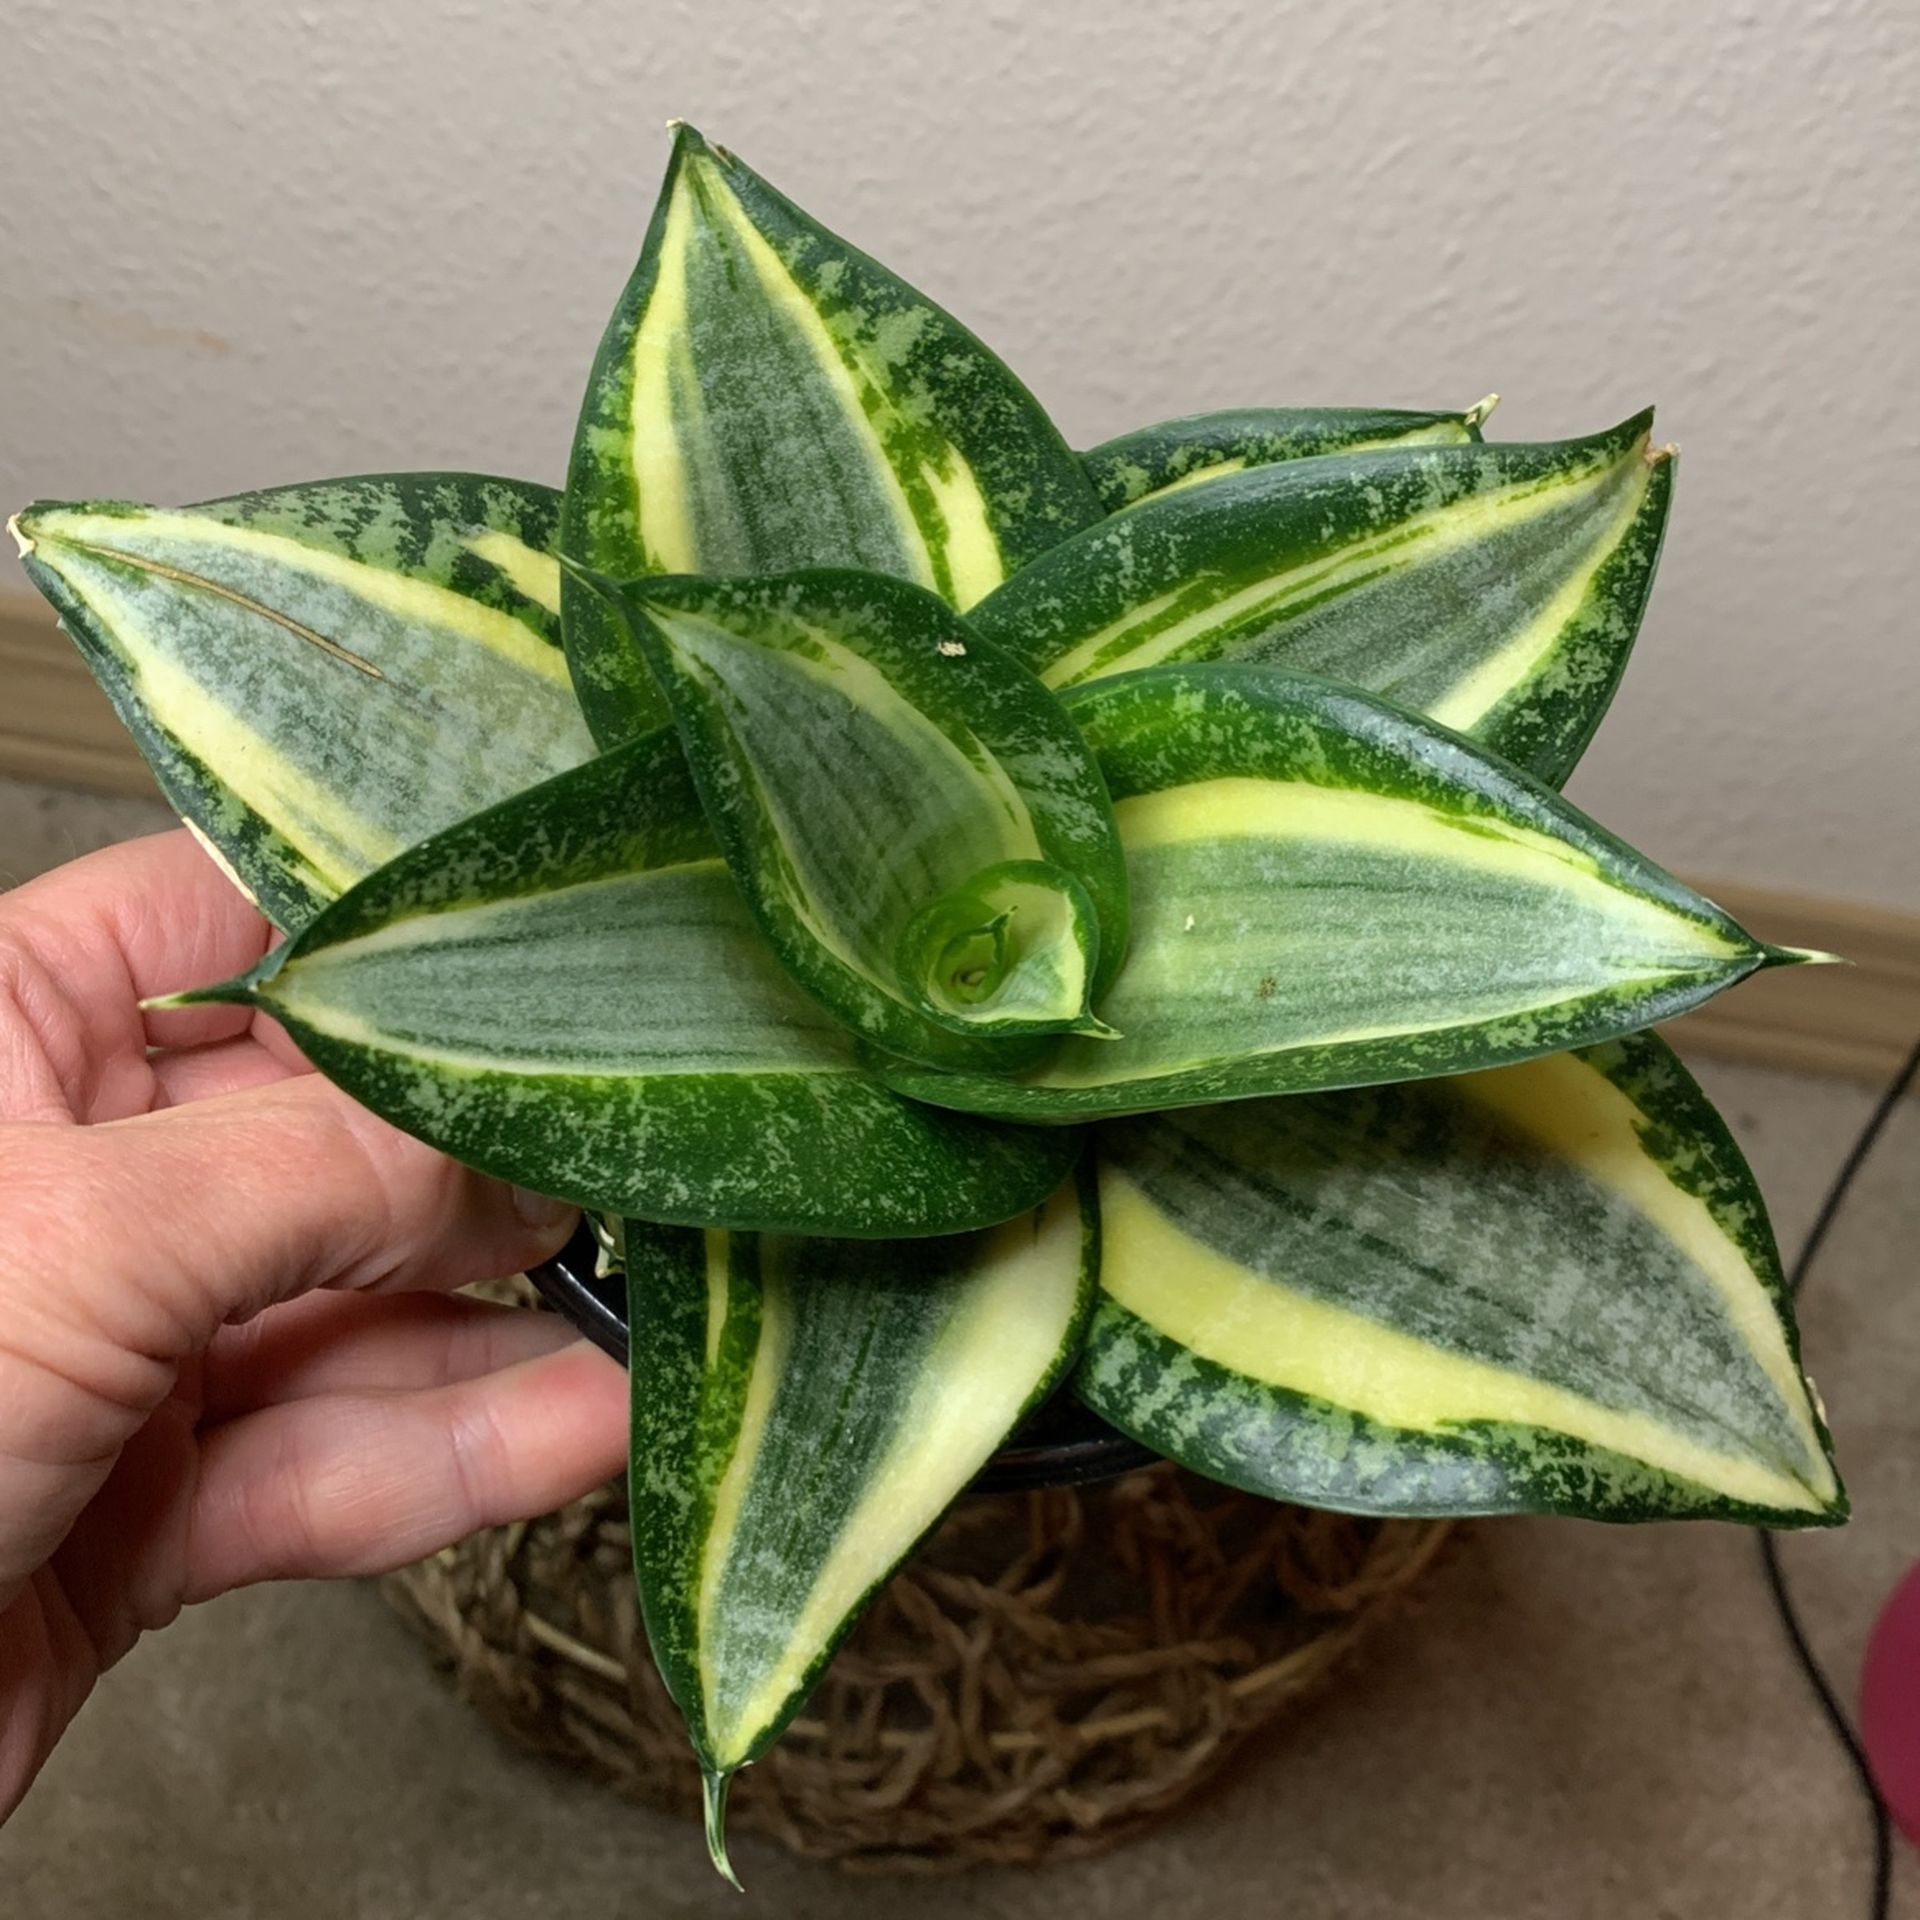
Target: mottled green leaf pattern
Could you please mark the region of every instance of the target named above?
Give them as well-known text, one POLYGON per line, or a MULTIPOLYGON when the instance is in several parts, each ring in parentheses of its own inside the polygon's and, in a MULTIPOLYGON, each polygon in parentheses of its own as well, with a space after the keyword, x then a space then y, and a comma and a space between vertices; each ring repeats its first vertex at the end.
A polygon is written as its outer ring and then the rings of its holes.
POLYGON ((1831 1525, 1846 1514, 1817 1410, 1800 1371, 1788 1299, 1761 1197, 1724 1124, 1663 1042, 1646 1035, 1464 1078, 1214 1107, 1109 1123, 1098 1133, 1105 1244, 1102 1297, 1078 1389, 1104 1417, 1195 1470, 1275 1497, 1354 1511, 1410 1514, 1554 1511, 1614 1520, 1706 1516, 1780 1525, 1831 1525))
POLYGON ((1072 1138, 970 1123, 897 1098, 856 1065, 851 1038, 791 985, 766 951, 708 835, 674 740, 664 733, 632 744, 439 835, 352 890, 247 978, 193 997, 247 999, 272 1011, 320 1069, 376 1112, 469 1164, 590 1208, 666 1221, 865 1236, 949 1233, 1010 1218, 1056 1186, 1075 1153, 1072 1138))
MULTIPOLYGON (((682 126, 638 266, 609 324, 589 381, 569 471, 564 546, 573 559, 618 577, 652 573, 761 574, 812 566, 855 566, 916 582, 964 609, 1060 539, 1099 518, 1100 507, 1076 458, 1010 371, 960 323, 864 254, 829 233, 727 151, 682 126)), ((575 582, 564 589, 568 652, 595 735, 609 743, 665 718, 657 696, 604 606, 575 582)))
POLYGON ((790 1719, 863 1604, 1076 1356, 1091 1298, 1098 1237, 1090 1183, 1067 1183, 1038 1211, 981 1234, 901 1243, 801 1240, 765 1235, 626 1227, 633 1404, 632 1526, 641 1598, 656 1663, 687 1720, 709 1788, 709 1837, 725 1870, 720 1817, 727 1777, 762 1754, 790 1719))
POLYGON ((275 923, 291 928, 408 844, 583 760, 593 748, 570 688, 558 636, 559 574, 550 552, 559 500, 551 489, 475 475, 374 476, 272 490, 175 510, 116 503, 36 504, 14 522, 29 573, 54 604, 178 812, 212 844, 275 923))
POLYGON ((875 574, 820 570, 761 580, 659 579, 612 587, 677 721, 690 768, 720 845, 773 950, 798 982, 864 1038, 934 1064, 1019 1065, 1008 1043, 1066 1031, 1099 1030, 1088 1002, 1115 974, 1126 943, 1126 874, 1103 781, 1085 742, 1057 703, 1022 666, 975 638, 954 611, 925 590, 875 574))
POLYGON ((1554 786, 1565 780, 1609 704, 1638 630, 1658 557, 1672 491, 1673 449, 1650 447, 1650 412, 1591 439, 1539 444, 1483 444, 1386 450, 1281 462, 1157 496, 1056 548, 974 609, 974 625, 1027 661, 1051 687, 1065 688, 1152 665, 1219 660, 1272 662, 1362 687, 1465 733, 1554 786))
POLYGON ((1044 1064, 1010 1078, 887 1066, 889 1083, 925 1101, 1020 1119, 1062 1119, 1455 1073, 1612 1037, 1675 1015, 1764 965, 1807 957, 1763 946, 1717 908, 1599 829, 1564 801, 1454 736, 1360 693, 1268 666, 1169 667, 1097 682, 1067 702, 1105 769, 1131 877, 1130 956, 1099 1010, 1118 1038, 1066 1040, 1044 1064))
POLYGON ((1491 395, 1464 412, 1453 413, 1371 408, 1270 408, 1219 411, 1180 417, 1119 436, 1083 454, 1083 462, 1107 513, 1119 512, 1147 500, 1256 467, 1327 454, 1368 452, 1390 447, 1464 444, 1479 440, 1481 425, 1498 400, 1491 395))

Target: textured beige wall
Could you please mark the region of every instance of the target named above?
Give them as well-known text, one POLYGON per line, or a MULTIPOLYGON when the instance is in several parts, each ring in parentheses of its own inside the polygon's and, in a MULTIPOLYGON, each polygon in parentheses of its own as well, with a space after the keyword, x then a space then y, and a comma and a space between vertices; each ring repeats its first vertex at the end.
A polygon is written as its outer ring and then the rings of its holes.
POLYGON ((1920 907, 1920 512, 1919 10, 1908 0, 1648 0, 1316 5, 1310 0, 910 0, 673 4, 459 0, 0 0, 7 79, 0 125, 0 498, 108 493, 174 499, 347 470, 454 464, 559 476, 584 365, 640 238, 671 113, 692 118, 967 318, 1015 363, 1079 442, 1170 412, 1244 402, 1464 403, 1498 387, 1505 435, 1552 436, 1605 426, 1653 397, 1685 453, 1668 553, 1634 673, 1574 792, 1613 827, 1687 870, 1920 907))

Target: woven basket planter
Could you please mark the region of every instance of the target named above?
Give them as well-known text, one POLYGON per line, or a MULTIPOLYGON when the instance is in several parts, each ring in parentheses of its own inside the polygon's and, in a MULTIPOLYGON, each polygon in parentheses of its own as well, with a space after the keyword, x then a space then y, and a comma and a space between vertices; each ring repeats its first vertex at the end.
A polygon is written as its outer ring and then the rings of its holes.
MULTIPOLYGON (((965 1498, 871 1607, 784 1738, 734 1784, 730 1825, 853 1869, 918 1873, 1087 1853, 1117 1843, 1194 1792, 1251 1733, 1280 1719, 1327 1676, 1435 1560, 1445 1523, 1376 1522, 1275 1505, 1158 1465, 1101 1487, 965 1498)), ((387 1579, 384 1589, 481 1714, 525 1744, 583 1767, 632 1800, 698 1820, 697 1776, 685 1731, 648 1658, 631 1577, 623 1485, 613 1483, 546 1519, 485 1532, 387 1579)))

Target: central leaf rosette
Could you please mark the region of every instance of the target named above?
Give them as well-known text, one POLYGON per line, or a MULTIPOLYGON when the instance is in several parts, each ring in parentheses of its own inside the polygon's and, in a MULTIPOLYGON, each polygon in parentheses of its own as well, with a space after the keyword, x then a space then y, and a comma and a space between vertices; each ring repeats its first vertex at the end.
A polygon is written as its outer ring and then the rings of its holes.
POLYGON ((978 872, 963 886, 926 904, 909 921, 898 948, 898 978, 929 1018, 956 1031, 1109 1032, 1089 1010, 1090 960, 1100 946, 1097 920, 1085 890, 1071 874, 1042 860, 1011 860, 978 872))
POLYGON ((949 605, 913 585, 838 570, 741 580, 670 577, 619 584, 592 579, 616 606, 672 714, 702 803, 737 883, 773 948, 796 980, 865 1040, 939 1068, 1016 1069, 1061 1034, 1106 1034, 1093 1008, 1125 954, 1127 873, 1103 777, 1082 735, 1024 666, 972 633, 949 605))

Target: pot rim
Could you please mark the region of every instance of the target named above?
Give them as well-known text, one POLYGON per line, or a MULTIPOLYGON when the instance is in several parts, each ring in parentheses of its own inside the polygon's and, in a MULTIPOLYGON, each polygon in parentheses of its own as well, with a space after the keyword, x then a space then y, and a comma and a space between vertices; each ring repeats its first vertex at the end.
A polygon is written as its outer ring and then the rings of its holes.
MULTIPOLYGON (((966 1488, 968 1493, 997 1494, 1082 1486, 1112 1479, 1156 1462, 1162 1456, 1110 1425, 1063 1389, 1037 1409, 966 1488), (1043 1430, 1026 1439, 1040 1413, 1047 1413, 1053 1426, 1070 1421, 1072 1429, 1063 1435, 1043 1430)), ((584 1221, 571 1240, 554 1257, 527 1270, 527 1277, 542 1299, 624 1368, 628 1355, 625 1289, 619 1275, 599 1272, 599 1245, 584 1221)))

